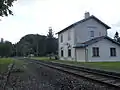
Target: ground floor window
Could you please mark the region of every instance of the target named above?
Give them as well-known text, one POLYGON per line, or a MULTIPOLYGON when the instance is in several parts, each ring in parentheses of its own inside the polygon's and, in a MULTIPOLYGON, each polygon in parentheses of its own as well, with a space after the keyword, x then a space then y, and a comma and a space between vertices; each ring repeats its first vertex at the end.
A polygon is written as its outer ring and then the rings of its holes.
POLYGON ((61 57, 63 57, 64 53, 62 49, 61 52, 61 57))
POLYGON ((99 55, 99 47, 93 47, 92 49, 93 53, 93 57, 98 57, 99 55))
POLYGON ((68 49, 68 57, 71 57, 71 49, 68 49))
POLYGON ((110 48, 110 56, 116 56, 116 48, 110 48))

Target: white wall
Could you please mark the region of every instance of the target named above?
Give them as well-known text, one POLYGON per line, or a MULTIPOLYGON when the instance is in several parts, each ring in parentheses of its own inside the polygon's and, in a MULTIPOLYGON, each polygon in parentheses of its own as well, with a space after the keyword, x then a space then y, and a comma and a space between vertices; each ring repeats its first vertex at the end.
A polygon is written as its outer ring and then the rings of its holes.
POLYGON ((97 20, 91 19, 88 20, 75 26, 75 32, 76 30, 75 34, 76 38, 75 36, 76 42, 77 43, 81 43, 89 40, 93 38, 90 37, 90 31, 92 30, 88 29, 88 27, 92 27, 90 26, 95 27, 97 28, 94 29, 94 33, 95 37, 103 36, 107 35, 107 29, 104 27, 106 26, 104 26, 96 21, 97 20), (101 33, 101 35, 98 34, 101 33))
POLYGON ((113 43, 110 41, 106 39, 104 39, 100 41, 89 46, 88 46, 87 50, 88 48, 88 59, 90 62, 94 62, 105 61, 120 61, 120 46, 119 46, 114 43, 113 43), (100 57, 92 57, 92 47, 99 47, 99 53, 100 57), (111 57, 110 54, 110 48, 112 47, 116 48, 116 52, 117 56, 115 57, 111 57))
MULTIPOLYGON (((94 29, 94 33, 95 37, 93 38, 103 36, 107 35, 107 31, 106 27, 99 23, 95 20, 94 19, 90 19, 86 21, 75 26, 69 30, 67 30, 61 33, 58 35, 59 41, 59 49, 58 47, 59 51, 59 56, 61 60, 75 60, 77 54, 78 56, 78 58, 77 56, 78 60, 86 60, 83 58, 85 56, 83 55, 83 57, 80 57, 79 55, 82 55, 84 51, 85 54, 85 51, 81 50, 76 51, 76 54, 75 52, 75 48, 72 48, 76 43, 81 43, 89 40, 92 39, 90 36, 90 29, 89 31, 88 27, 97 27, 94 29), (71 54, 73 56, 69 57, 68 56, 68 46, 65 44, 69 43, 71 47, 71 54), (71 29, 71 40, 68 40, 68 33, 71 29), (63 47, 64 53, 64 57, 61 57, 61 47, 63 47), (60 42, 61 36, 62 33, 63 37, 63 41, 62 43, 60 42), (101 35, 98 34, 101 33, 101 35)), ((91 57, 90 59, 92 60, 91 57)))
POLYGON ((75 38, 74 32, 74 28, 69 29, 71 30, 67 30, 66 31, 59 34, 58 36, 59 40, 59 56, 61 60, 75 60, 75 48, 73 48, 74 44, 74 38, 75 40, 74 36, 75 38), (68 46, 66 45, 67 43, 70 44, 71 48, 71 57, 68 57, 68 46), (64 55, 64 57, 61 57, 61 47, 63 47, 64 55), (72 39, 68 40, 68 32, 70 31, 70 34, 71 38, 72 39), (63 41, 62 44, 60 38, 61 40, 61 38, 61 34, 63 35, 63 41))
POLYGON ((85 62, 85 48, 77 48, 76 51, 76 57, 78 62, 85 62))

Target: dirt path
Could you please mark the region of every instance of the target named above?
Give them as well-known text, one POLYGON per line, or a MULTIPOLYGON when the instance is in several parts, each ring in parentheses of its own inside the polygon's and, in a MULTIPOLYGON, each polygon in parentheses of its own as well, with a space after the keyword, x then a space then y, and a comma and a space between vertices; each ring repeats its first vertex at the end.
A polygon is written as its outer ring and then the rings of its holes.
POLYGON ((8 88, 14 88, 14 90, 112 90, 112 88, 109 88, 102 85, 97 85, 99 84, 92 83, 85 79, 79 78, 79 79, 72 76, 68 75, 64 73, 62 73, 56 70, 43 66, 39 64, 33 63, 26 60, 25 60, 24 64, 21 66, 24 67, 24 72, 12 73, 8 83, 8 88))

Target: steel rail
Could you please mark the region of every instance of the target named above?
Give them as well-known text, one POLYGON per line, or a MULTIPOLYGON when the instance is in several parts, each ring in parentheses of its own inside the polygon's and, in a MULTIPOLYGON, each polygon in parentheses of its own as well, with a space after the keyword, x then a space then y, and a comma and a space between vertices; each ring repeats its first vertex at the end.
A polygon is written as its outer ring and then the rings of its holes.
POLYGON ((49 62, 40 60, 36 60, 30 59, 28 60, 45 66, 58 70, 72 75, 78 77, 82 77, 88 80, 95 81, 99 83, 108 85, 108 86, 116 88, 114 89, 116 90, 120 90, 120 78, 117 74, 117 77, 116 75, 112 75, 107 73, 102 73, 102 71, 99 72, 99 70, 94 71, 94 69, 91 69, 80 67, 69 65, 58 63, 49 62), (113 81, 112 83, 110 82, 113 81))

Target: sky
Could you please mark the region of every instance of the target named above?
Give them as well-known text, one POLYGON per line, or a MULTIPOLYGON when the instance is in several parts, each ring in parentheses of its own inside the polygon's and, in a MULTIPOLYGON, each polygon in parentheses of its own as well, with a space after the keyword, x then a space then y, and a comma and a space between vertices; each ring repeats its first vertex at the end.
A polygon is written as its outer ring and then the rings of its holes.
MULTIPOLYGON (((18 42, 21 38, 27 34, 34 34, 47 35, 47 34, 49 27, 52 27, 54 33, 56 33, 61 30, 73 23, 80 20, 84 18, 84 13, 86 12, 90 12, 90 15, 94 15, 102 21, 111 27, 112 28, 108 30, 108 37, 109 35, 112 39, 113 38, 116 31, 118 31, 120 34, 120 4, 119 6, 120 0, 16 0, 18 1, 14 2, 14 6, 11 8, 14 14, 13 16, 4 17, 0 17, 1 21, 0 22, 0 38, 4 38, 4 40, 7 40, 13 42, 11 43, 15 43, 18 42)), ((56 37, 58 36, 56 35, 55 35, 56 37)))

